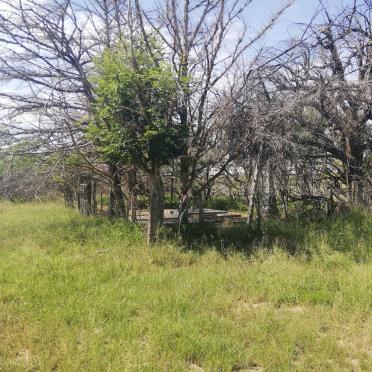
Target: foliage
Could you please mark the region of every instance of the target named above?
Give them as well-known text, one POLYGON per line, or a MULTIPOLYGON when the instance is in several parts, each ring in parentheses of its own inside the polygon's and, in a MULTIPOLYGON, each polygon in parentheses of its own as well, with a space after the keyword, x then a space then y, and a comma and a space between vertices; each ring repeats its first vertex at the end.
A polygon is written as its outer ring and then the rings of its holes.
POLYGON ((215 209, 220 210, 227 210, 242 211, 246 211, 247 207, 246 202, 240 199, 224 196, 214 196, 209 199, 206 204, 207 208, 215 209))
MULTIPOLYGON (((370 370, 372 274, 370 263, 357 263, 346 253, 329 251, 327 255, 318 254, 307 260, 291 257, 276 248, 271 252, 261 251, 250 257, 231 251, 222 255, 212 248, 203 252, 183 250, 170 243, 164 243, 153 249, 147 249, 140 230, 136 226, 122 222, 112 222, 98 218, 84 218, 57 204, 0 204, 0 330, 0 370, 17 370, 157 370, 182 371, 200 367, 207 371, 214 370, 229 371, 243 369, 262 370, 370 370)), ((341 216, 354 226, 364 218, 366 224, 370 217, 341 216)), ((342 232, 334 221, 333 237, 342 232)))
POLYGON ((171 198, 171 194, 170 193, 166 193, 164 202, 165 208, 174 209, 178 208, 179 204, 179 196, 174 193, 173 198, 171 198))
POLYGON ((93 119, 90 123, 88 134, 89 138, 97 145, 99 151, 108 162, 119 164, 126 163, 135 164, 143 168, 149 167, 149 162, 156 159, 162 164, 168 163, 172 159, 180 154, 183 138, 178 120, 173 111, 177 96, 177 87, 169 65, 162 61, 162 51, 154 42, 150 53, 142 40, 137 40, 133 50, 127 44, 119 45, 113 50, 106 50, 96 62, 98 73, 93 80, 95 84, 96 100, 93 112, 93 119))

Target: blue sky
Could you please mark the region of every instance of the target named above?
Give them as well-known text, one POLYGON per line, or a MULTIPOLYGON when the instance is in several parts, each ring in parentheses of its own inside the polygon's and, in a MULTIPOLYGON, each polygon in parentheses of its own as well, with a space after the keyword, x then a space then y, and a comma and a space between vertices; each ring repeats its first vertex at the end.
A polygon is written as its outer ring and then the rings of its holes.
MULTIPOLYGON (((274 46, 279 42, 294 36, 298 33, 298 27, 295 26, 296 23, 309 23, 313 16, 319 5, 319 0, 295 0, 293 5, 287 10, 266 37, 266 45, 274 46)), ((247 13, 252 26, 257 27, 265 22, 284 2, 280 0, 255 0, 250 6, 251 14, 247 13)), ((336 12, 341 9, 344 5, 352 3, 352 0, 323 0, 323 4, 329 9, 330 13, 336 12)))
MULTIPOLYGON (((295 0, 293 5, 286 11, 272 29, 265 36, 264 42, 267 47, 274 46, 278 46, 279 42, 284 42, 299 33, 299 28, 294 24, 299 23, 308 23, 319 5, 319 0, 295 0)), ((286 0, 254 0, 250 5, 246 12, 246 18, 253 29, 260 29, 275 11, 279 9, 286 0)), ((329 9, 331 13, 336 12, 346 4, 351 4, 353 0, 323 0, 323 2, 329 9)), ((155 2, 154 0, 141 0, 139 1, 148 8, 152 8, 155 2)), ((0 88, 8 87, 13 85, 7 83, 5 84, 0 82, 0 88)), ((252 31, 252 35, 255 35, 254 31, 252 31)))
MULTIPOLYGON (((319 0, 294 0, 294 3, 282 16, 271 31, 266 35, 265 40, 266 46, 276 46, 279 42, 288 40, 291 37, 298 35, 299 29, 293 25, 297 23, 309 23, 312 17, 319 6, 319 0)), ((253 29, 260 29, 265 22, 269 19, 271 15, 283 5, 288 0, 253 0, 246 12, 246 18, 253 29)), ((329 9, 330 13, 336 12, 342 8, 345 4, 351 4, 354 0, 322 0, 323 4, 329 9)), ((150 9, 154 7, 155 1, 153 0, 140 0, 141 4, 150 9)))

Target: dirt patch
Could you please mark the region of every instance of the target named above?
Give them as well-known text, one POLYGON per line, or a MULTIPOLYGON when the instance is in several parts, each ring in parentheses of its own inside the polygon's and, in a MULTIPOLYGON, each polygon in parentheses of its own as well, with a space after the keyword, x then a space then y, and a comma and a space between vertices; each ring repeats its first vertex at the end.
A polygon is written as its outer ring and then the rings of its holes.
POLYGON ((304 312, 306 309, 305 307, 301 306, 290 306, 281 308, 282 309, 289 312, 298 313, 304 312))
POLYGON ((277 307, 271 303, 269 302, 263 302, 265 301, 259 302, 250 303, 243 301, 237 301, 234 307, 234 312, 238 315, 239 315, 245 312, 271 309, 275 311, 280 311, 292 313, 302 313, 306 311, 306 307, 297 305, 298 306, 283 306, 277 307))
POLYGON ((242 301, 238 301, 236 304, 235 308, 234 306, 234 311, 236 314, 240 314, 244 312, 262 309, 264 308, 268 308, 272 305, 268 302, 265 302, 249 303, 242 301))
POLYGON ((30 350, 26 349, 25 349, 18 351, 16 354, 16 359, 18 363, 23 364, 29 366, 31 363, 32 365, 32 356, 30 350))
POLYGON ((190 365, 189 363, 188 369, 191 371, 200 372, 204 372, 204 369, 201 367, 193 363, 191 363, 190 365))
POLYGON ((263 372, 264 370, 263 368, 256 364, 252 364, 252 365, 242 368, 237 368, 232 371, 236 372, 263 372))

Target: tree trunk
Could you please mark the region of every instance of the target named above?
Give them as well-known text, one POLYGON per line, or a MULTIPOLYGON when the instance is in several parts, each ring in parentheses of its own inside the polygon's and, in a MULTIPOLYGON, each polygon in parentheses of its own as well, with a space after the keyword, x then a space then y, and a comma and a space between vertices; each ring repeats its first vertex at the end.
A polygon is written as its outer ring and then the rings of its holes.
POLYGON ((97 185, 95 180, 91 180, 91 190, 90 195, 91 201, 90 206, 91 204, 91 213, 92 215, 96 215, 97 213, 97 204, 96 193, 97 185))
POLYGON ((258 151, 257 156, 254 162, 252 172, 251 174, 250 185, 248 193, 248 211, 247 224, 249 225, 251 224, 253 219, 254 201, 257 188, 258 178, 259 174, 259 170, 261 163, 261 159, 263 147, 263 144, 261 143, 258 151))
POLYGON ((120 175, 116 166, 110 166, 111 180, 110 185, 109 204, 108 215, 111 217, 126 218, 126 212, 124 196, 121 186, 121 179, 120 175))
POLYGON ((261 208, 261 192, 257 192, 255 196, 256 201, 255 206, 256 206, 257 218, 257 224, 258 230, 261 230, 262 215, 261 208))
POLYGON ((285 218, 287 218, 289 217, 288 204, 288 200, 287 191, 285 190, 281 190, 280 193, 281 198, 284 212, 285 218))
POLYGON ((147 238, 147 244, 150 245, 154 244, 156 241, 158 229, 163 223, 164 211, 164 190, 163 183, 160 172, 160 163, 157 161, 153 161, 149 175, 150 190, 149 211, 148 231, 147 238))
POLYGON ((183 225, 188 223, 188 212, 191 194, 190 179, 190 158, 188 155, 188 150, 186 144, 190 134, 190 124, 188 120, 188 113, 190 101, 189 102, 190 94, 189 88, 188 69, 189 55, 188 51, 187 40, 188 36, 186 36, 184 40, 183 50, 180 62, 181 104, 179 110, 179 114, 182 137, 186 140, 183 155, 180 159, 180 197, 178 211, 178 224, 179 230, 182 224, 183 225))
POLYGON ((75 200, 75 192, 69 184, 65 184, 63 188, 63 192, 64 198, 65 206, 69 208, 74 208, 75 200))
POLYGON ((129 218, 131 222, 136 222, 137 206, 137 171, 135 167, 130 167, 132 168, 128 171, 127 180, 129 195, 129 218))
POLYGON ((199 223, 205 222, 204 221, 204 195, 203 190, 200 190, 198 197, 199 219, 199 223))
POLYGON ((269 217, 273 218, 277 218, 279 215, 279 210, 277 205, 277 201, 275 185, 274 178, 274 169, 271 161, 269 161, 268 164, 268 213, 269 217))
POLYGON ((94 204, 95 196, 93 196, 93 182, 91 178, 92 177, 87 176, 82 178, 81 177, 79 184, 79 210, 82 215, 85 216, 93 215, 94 213, 94 207, 93 202, 94 204))
POLYGON ((178 220, 179 226, 183 225, 188 223, 188 212, 191 195, 191 192, 189 182, 190 175, 189 174, 190 162, 190 158, 187 156, 183 156, 180 161, 181 162, 180 167, 180 185, 181 189, 179 206, 178 211, 178 220))
POLYGON ((81 210, 81 205, 80 190, 80 183, 81 179, 79 177, 78 181, 76 197, 77 197, 77 208, 80 213, 81 210))
POLYGON ((365 201, 364 198, 364 171, 363 167, 364 163, 364 147, 362 143, 356 139, 351 141, 351 148, 352 156, 349 163, 349 174, 351 183, 352 195, 352 202, 363 205, 365 201))
POLYGON ((253 165, 252 175, 251 177, 250 184, 248 192, 248 211, 247 224, 249 225, 252 223, 253 217, 254 200, 256 192, 257 186, 258 175, 259 165, 259 158, 257 158, 253 165))

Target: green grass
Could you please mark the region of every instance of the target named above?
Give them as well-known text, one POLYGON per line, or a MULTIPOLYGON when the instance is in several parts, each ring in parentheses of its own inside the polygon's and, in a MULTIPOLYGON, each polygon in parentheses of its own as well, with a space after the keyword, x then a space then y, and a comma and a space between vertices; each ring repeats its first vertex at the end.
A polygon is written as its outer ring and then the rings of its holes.
MULTIPOLYGON (((201 368, 207 371, 288 371, 354 371, 372 369, 372 273, 370 259, 362 253, 363 259, 356 259, 349 241, 354 232, 352 226, 360 228, 358 244, 368 247, 367 215, 360 215, 357 225, 351 222, 356 216, 342 217, 329 222, 330 230, 314 236, 318 230, 313 226, 305 231, 314 231, 301 238, 299 221, 296 243, 304 242, 310 246, 312 254, 289 255, 286 250, 271 244, 270 249, 250 250, 226 249, 223 253, 211 246, 201 250, 182 249, 169 241, 151 249, 146 249, 141 230, 134 225, 94 218, 83 218, 59 204, 4 204, 0 205, 0 371, 107 371, 183 371, 201 368), (320 241, 317 250, 313 248, 316 237, 320 241)), ((290 235, 290 225, 277 223, 273 228, 270 224, 264 226, 272 237, 290 235)), ((291 240, 277 239, 277 246, 291 240)))
POLYGON ((260 249, 272 249, 279 247, 289 254, 309 259, 326 255, 333 252, 342 252, 352 260, 356 262, 368 262, 372 249, 372 213, 360 210, 352 210, 340 215, 331 216, 321 215, 316 218, 294 218, 286 220, 266 220, 260 225, 254 224, 250 226, 243 224, 224 224, 220 225, 211 223, 197 224, 190 224, 181 231, 181 237, 177 237, 177 229, 163 228, 162 234, 166 239, 175 238, 186 247, 201 251, 213 247, 223 254, 236 251, 249 255, 260 249))

